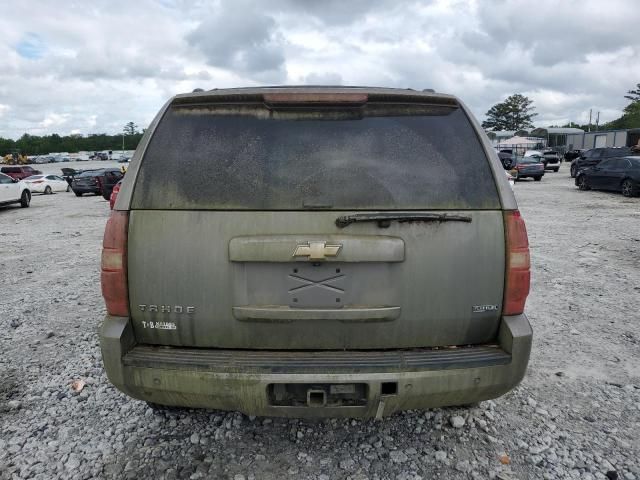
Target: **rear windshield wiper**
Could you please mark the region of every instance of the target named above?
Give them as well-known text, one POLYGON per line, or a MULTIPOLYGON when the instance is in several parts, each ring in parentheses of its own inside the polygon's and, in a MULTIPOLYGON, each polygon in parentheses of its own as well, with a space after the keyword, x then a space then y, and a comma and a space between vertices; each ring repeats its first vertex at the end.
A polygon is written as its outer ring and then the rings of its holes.
POLYGON ((390 226, 391 221, 397 221, 401 223, 418 221, 425 222, 446 222, 450 221, 459 222, 471 222, 472 218, 468 216, 430 213, 396 212, 383 212, 379 213, 368 213, 345 215, 338 217, 335 222, 339 228, 343 228, 353 223, 362 222, 377 222, 379 227, 386 228, 390 226))

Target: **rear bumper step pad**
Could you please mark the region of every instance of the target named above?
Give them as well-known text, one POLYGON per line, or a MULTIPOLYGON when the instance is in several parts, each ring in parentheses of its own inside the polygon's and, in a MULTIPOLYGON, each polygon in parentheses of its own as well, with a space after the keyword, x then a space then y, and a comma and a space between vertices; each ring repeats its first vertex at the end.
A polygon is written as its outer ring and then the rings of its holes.
POLYGON ((170 369, 192 369, 214 371, 235 371, 263 373, 308 373, 313 371, 339 373, 348 373, 370 371, 380 372, 395 371, 438 370, 457 368, 469 368, 509 364, 512 356, 496 346, 478 346, 449 349, 414 349, 403 351, 266 351, 220 350, 166 347, 138 345, 123 357, 123 365, 140 367, 151 366, 170 369))

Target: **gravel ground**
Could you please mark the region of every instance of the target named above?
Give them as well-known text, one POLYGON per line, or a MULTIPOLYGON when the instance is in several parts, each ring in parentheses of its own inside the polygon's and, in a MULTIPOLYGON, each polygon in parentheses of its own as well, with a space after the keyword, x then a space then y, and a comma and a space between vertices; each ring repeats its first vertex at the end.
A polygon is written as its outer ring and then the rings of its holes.
POLYGON ((528 226, 532 251, 533 286, 526 309, 536 334, 529 371, 521 386, 505 396, 470 409, 454 408, 404 412, 378 422, 353 420, 295 420, 247 417, 241 414, 198 410, 152 411, 145 403, 128 399, 109 384, 102 369, 97 330, 104 312, 99 283, 100 242, 109 207, 101 197, 76 197, 71 193, 33 197, 31 209, 9 207, 0 210, 0 478, 110 478, 335 479, 464 479, 469 478, 528 479, 640 479, 640 332, 637 309, 640 287, 640 199, 627 199, 617 194, 577 191, 564 165, 560 173, 548 173, 542 182, 522 181, 514 187, 528 226), (80 394, 70 386, 77 379, 86 382, 80 394))

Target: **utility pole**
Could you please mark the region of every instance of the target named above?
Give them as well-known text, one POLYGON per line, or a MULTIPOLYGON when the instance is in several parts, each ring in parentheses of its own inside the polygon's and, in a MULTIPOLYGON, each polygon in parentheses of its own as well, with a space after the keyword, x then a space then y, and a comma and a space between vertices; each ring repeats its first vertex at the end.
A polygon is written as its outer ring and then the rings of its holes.
POLYGON ((591 130, 592 114, 592 109, 590 109, 589 118, 588 128, 588 132, 592 131, 591 130))
POLYGON ((600 112, 598 110, 596 120, 596 132, 598 131, 599 123, 599 116, 600 112))

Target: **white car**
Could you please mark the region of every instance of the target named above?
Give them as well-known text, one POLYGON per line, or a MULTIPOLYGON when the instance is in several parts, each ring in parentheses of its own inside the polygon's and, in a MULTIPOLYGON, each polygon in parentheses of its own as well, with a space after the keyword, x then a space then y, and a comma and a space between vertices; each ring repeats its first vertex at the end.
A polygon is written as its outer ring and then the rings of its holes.
POLYGON ((13 178, 7 175, 0 173, 0 204, 2 206, 15 203, 20 203, 23 208, 29 207, 31 197, 31 193, 27 185, 22 181, 13 178))
POLYGON ((33 175, 23 180, 32 193, 39 193, 50 194, 54 192, 66 192, 70 191, 70 185, 61 177, 56 175, 51 174, 47 175, 33 175))
POLYGON ((515 177, 511 175, 508 171, 505 171, 507 179, 512 189, 513 190, 515 183, 515 177))
POLYGON ((534 157, 536 156, 541 157, 543 156, 543 152, 539 150, 526 150, 523 156, 526 157, 534 157))

